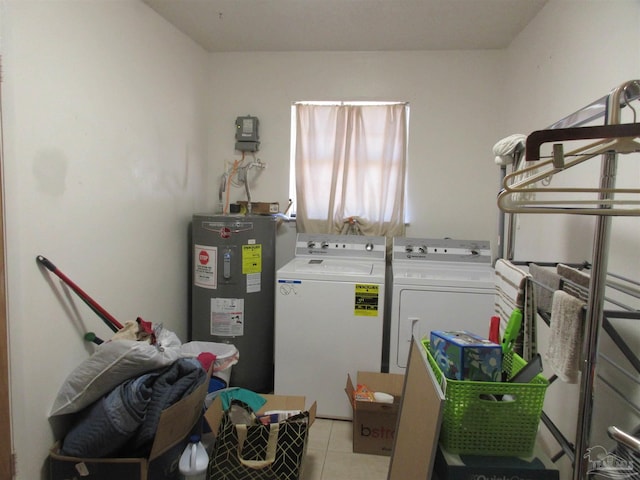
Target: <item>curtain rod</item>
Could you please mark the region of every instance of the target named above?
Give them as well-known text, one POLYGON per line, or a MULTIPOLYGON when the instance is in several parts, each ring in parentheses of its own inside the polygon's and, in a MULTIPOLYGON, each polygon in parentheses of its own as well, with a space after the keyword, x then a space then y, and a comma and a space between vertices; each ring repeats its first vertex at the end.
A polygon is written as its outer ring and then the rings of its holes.
POLYGON ((409 102, 395 101, 297 101, 292 103, 292 105, 309 105, 332 106, 346 106, 344 105, 353 106, 351 105, 360 106, 378 106, 401 105, 409 106, 409 102))

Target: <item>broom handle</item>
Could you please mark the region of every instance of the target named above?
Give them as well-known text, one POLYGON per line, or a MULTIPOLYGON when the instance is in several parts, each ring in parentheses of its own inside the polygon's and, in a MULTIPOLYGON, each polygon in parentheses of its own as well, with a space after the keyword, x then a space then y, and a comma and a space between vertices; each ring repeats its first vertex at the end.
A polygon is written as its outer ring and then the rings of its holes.
POLYGON ((110 314, 105 310, 77 285, 56 267, 53 263, 43 256, 40 255, 35 258, 40 264, 44 266, 50 271, 56 275, 66 283, 108 326, 115 332, 123 328, 123 325, 119 322, 110 314))

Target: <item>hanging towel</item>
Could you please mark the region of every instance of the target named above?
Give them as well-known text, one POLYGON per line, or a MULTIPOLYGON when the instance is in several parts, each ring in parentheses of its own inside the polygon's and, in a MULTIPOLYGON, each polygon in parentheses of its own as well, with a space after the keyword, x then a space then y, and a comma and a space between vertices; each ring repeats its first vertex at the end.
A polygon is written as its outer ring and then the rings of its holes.
POLYGON ((532 276, 534 281, 534 294, 537 308, 545 312, 550 313, 551 311, 553 293, 560 288, 561 279, 560 275, 553 270, 548 268, 542 267, 532 262, 529 266, 529 272, 532 276))
POLYGON ((557 273, 565 280, 562 285, 562 290, 584 301, 587 301, 588 297, 590 281, 590 276, 582 271, 572 267, 562 264, 557 264, 557 273))
POLYGON ((577 383, 583 336, 584 312, 585 302, 562 290, 557 290, 553 296, 551 319, 550 340, 546 355, 547 364, 562 381, 569 383, 577 383))
POLYGON ((513 134, 499 141, 494 145, 493 149, 495 164, 503 166, 514 164, 517 159, 516 157, 525 150, 525 146, 526 136, 522 134, 513 134))
POLYGON ((514 346, 514 350, 526 360, 530 359, 537 353, 536 314, 536 308, 533 287, 532 276, 528 273, 517 267, 510 260, 498 259, 495 265, 496 280, 495 311, 500 318, 503 332, 514 309, 519 308, 523 313, 522 331, 514 346))

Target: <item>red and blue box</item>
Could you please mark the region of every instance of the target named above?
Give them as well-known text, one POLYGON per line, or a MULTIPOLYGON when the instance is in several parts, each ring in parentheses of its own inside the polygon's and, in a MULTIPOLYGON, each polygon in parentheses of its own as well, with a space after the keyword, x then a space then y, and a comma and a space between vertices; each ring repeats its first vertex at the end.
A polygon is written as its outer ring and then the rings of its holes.
POLYGON ((478 335, 464 330, 460 331, 432 331, 430 337, 430 347, 431 353, 444 375, 448 378, 456 380, 491 381, 502 381, 502 349, 500 345, 478 335))

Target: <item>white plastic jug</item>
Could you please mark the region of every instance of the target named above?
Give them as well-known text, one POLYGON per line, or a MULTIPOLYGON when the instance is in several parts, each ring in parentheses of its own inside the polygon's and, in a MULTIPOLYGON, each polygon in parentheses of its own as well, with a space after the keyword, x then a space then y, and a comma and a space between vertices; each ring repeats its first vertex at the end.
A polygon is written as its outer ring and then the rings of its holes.
POLYGON ((206 474, 209 461, 209 457, 201 441, 199 435, 192 435, 190 438, 189 443, 181 455, 179 462, 179 470, 182 476, 186 480, 206 480, 206 474))

